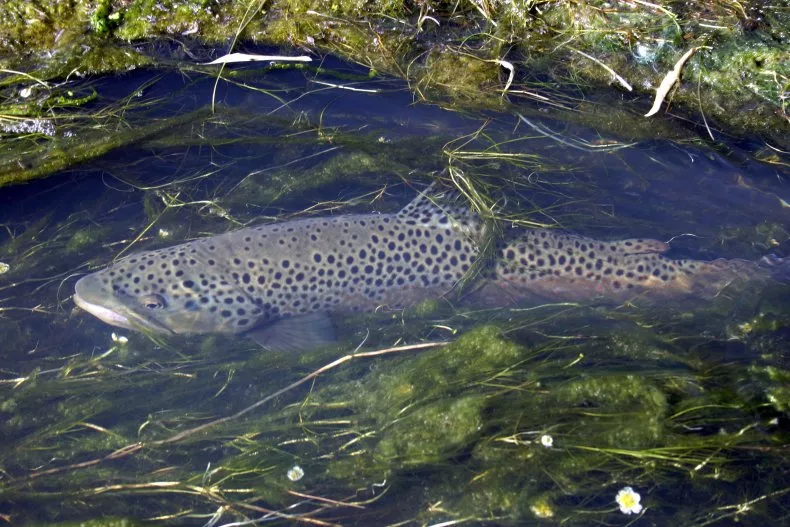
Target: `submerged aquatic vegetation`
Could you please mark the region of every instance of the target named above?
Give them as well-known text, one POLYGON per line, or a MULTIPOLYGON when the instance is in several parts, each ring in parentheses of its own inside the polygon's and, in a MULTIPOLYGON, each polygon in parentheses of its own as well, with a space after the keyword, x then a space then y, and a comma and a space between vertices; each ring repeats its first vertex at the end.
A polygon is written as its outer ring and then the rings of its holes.
MULTIPOLYGON (((89 271, 131 251, 165 246, 257 222, 342 212, 397 210, 412 197, 411 184, 421 185, 440 170, 493 226, 560 227, 615 239, 638 231, 668 240, 693 226, 695 237, 672 242, 688 253, 755 258, 788 239, 778 200, 755 190, 753 202, 716 189, 730 185, 743 193, 748 181, 732 179, 712 152, 674 143, 668 148, 684 159, 694 156, 695 175, 712 190, 693 194, 671 155, 601 134, 591 137, 575 127, 498 117, 466 127, 425 120, 408 129, 408 117, 339 119, 323 101, 320 112, 254 113, 247 107, 202 114, 185 127, 168 130, 84 168, 95 186, 58 187, 58 202, 76 202, 66 215, 27 216, 4 226, 0 257, 11 265, 0 284, 0 327, 7 356, 0 385, 3 450, 0 454, 0 495, 17 521, 41 524, 106 515, 169 525, 271 521, 317 524, 460 523, 522 524, 537 520, 579 525, 624 522, 619 506, 648 513, 652 522, 702 526, 731 521, 757 526, 781 516, 790 487, 786 456, 787 432, 786 291, 728 289, 710 303, 652 305, 635 301, 615 306, 550 303, 494 311, 453 306, 445 298, 427 301, 407 311, 366 314, 345 321, 339 347, 298 355, 259 352, 253 344, 221 338, 151 340, 139 334, 112 335, 107 327, 71 311, 72 274, 89 271), (626 485, 632 488, 621 505, 612 500, 626 485), (99 182, 112 190, 90 198, 99 182)), ((251 104, 295 105, 301 93, 270 91, 251 104)), ((241 71, 233 79, 268 91, 268 69, 241 71)), ((140 123, 146 104, 111 123, 140 123)), ((481 4, 459 7, 462 13, 496 14, 481 4)))
MULTIPOLYGON (((731 381, 744 373, 738 364, 713 366, 693 355, 674 363, 668 354, 656 353, 648 342, 632 343, 627 360, 617 351, 616 337, 598 326, 594 340, 581 334, 572 339, 536 334, 518 344, 493 325, 467 330, 451 345, 426 344, 422 353, 408 347, 348 355, 349 360, 335 361, 281 390, 255 402, 259 392, 245 387, 262 376, 280 386, 299 375, 273 357, 255 359, 263 366, 253 367, 236 353, 220 364, 212 358, 227 344, 215 341, 211 348, 187 359, 161 348, 154 363, 142 338, 129 339, 124 370, 110 368, 113 355, 73 359, 52 374, 17 381, 14 395, 5 402, 1 411, 17 415, 5 425, 8 439, 43 424, 25 410, 69 393, 68 404, 59 406, 60 416, 46 417, 49 424, 27 440, 13 439, 15 447, 1 459, 7 479, 1 492, 24 502, 49 487, 65 500, 66 509, 77 514, 83 501, 143 518, 147 515, 117 501, 130 491, 164 519, 210 511, 223 502, 223 515, 249 519, 255 512, 299 520, 303 513, 289 512, 298 503, 308 517, 329 521, 353 507, 366 518, 436 521, 471 518, 479 522, 518 523, 531 516, 581 524, 611 515, 611 495, 625 483, 650 488, 651 514, 659 521, 674 508, 676 488, 686 488, 703 507, 738 482, 750 463, 759 463, 765 472, 766 508, 739 512, 742 521, 770 514, 790 487, 783 475, 781 447, 771 445, 781 432, 772 413, 753 414, 767 401, 759 391, 731 392, 731 381), (151 415, 145 398, 126 406, 120 416, 111 400, 131 385, 156 392, 174 409, 151 415), (416 470, 426 498, 392 509, 386 494, 401 492, 416 470), (122 461, 132 457, 147 476, 127 484, 122 461), (68 461, 27 470, 43 454, 68 461), (79 390, 79 379, 93 379, 79 390), (296 387, 312 381, 308 392, 296 387)), ((520 327, 553 321, 565 327, 589 327, 589 312, 567 310, 514 313, 520 327)), ((617 502, 623 513, 640 513, 640 496, 627 488, 618 493, 617 502)), ((700 525, 726 508, 707 517, 691 506, 683 524, 700 525)), ((463 324, 464 313, 445 324, 463 324)))

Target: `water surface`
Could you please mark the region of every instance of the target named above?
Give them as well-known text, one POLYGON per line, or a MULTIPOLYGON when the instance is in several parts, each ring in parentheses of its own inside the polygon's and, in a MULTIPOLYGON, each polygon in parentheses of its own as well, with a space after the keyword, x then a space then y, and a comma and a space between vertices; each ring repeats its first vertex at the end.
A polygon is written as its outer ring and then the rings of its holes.
POLYGON ((194 73, 139 70, 117 78, 89 80, 100 95, 94 106, 117 104, 129 129, 169 116, 196 114, 193 120, 36 183, 2 189, 0 260, 10 267, 0 278, 0 337, 2 341, 0 511, 18 525, 116 517, 162 524, 217 525, 270 522, 355 525, 576 523, 718 525, 779 523, 786 517, 788 412, 788 287, 780 283, 742 284, 709 301, 610 305, 552 303, 516 309, 458 308, 440 299, 402 312, 385 312, 345 319, 338 347, 295 356, 262 351, 245 338, 185 338, 157 340, 115 329, 75 309, 70 297, 77 278, 131 252, 164 246, 249 225, 315 215, 397 210, 437 176, 475 190, 505 224, 552 227, 603 239, 649 237, 671 242, 673 256, 703 259, 786 256, 790 213, 786 168, 752 160, 753 144, 619 137, 557 119, 546 108, 523 106, 518 113, 475 112, 416 103, 407 86, 393 80, 367 78, 367 71, 328 59, 319 71, 245 66, 228 82, 219 82, 211 113, 214 78, 194 73), (622 513, 615 502, 617 492, 628 485, 641 495, 642 517, 622 513), (353 350, 376 353, 348 360, 292 388, 284 389, 353 350), (239 411, 277 394, 241 416, 239 411))

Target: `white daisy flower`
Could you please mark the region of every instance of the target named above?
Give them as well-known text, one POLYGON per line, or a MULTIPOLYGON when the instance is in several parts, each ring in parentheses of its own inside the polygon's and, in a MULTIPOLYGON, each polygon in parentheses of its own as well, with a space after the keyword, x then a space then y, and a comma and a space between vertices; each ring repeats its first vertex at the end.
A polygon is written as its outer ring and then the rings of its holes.
POLYGON ((304 471, 299 465, 295 465, 287 471, 287 476, 289 480, 295 482, 301 480, 304 476, 304 471))
POLYGON ((615 499, 620 508, 621 512, 628 515, 633 514, 638 514, 642 511, 643 507, 640 503, 641 498, 640 494, 636 492, 629 486, 628 486, 621 489, 617 494, 615 499))

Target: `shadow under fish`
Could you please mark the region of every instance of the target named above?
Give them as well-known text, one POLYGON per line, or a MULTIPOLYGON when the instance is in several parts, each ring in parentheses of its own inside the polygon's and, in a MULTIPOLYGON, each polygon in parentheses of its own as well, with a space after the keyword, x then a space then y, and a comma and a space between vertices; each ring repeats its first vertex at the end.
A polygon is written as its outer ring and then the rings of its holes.
POLYGON ((488 306, 507 307, 541 300, 560 301, 626 301, 633 298, 664 299, 685 296, 710 299, 735 280, 760 280, 787 274, 788 263, 780 259, 703 261, 666 258, 667 244, 649 239, 603 241, 550 230, 511 231, 496 242, 494 254, 483 260, 481 250, 490 236, 485 224, 454 191, 432 185, 398 213, 339 215, 250 227, 161 249, 131 255, 77 281, 74 298, 77 305, 110 325, 160 334, 244 334, 271 350, 305 350, 334 342, 334 328, 330 315, 406 308, 427 299, 456 294, 463 289, 465 301, 488 306))

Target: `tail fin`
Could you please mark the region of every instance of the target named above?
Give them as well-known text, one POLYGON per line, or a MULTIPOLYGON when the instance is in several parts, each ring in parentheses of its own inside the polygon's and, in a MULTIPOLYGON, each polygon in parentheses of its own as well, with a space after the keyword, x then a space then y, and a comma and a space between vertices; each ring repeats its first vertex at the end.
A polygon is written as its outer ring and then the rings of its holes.
POLYGON ((790 284, 790 257, 783 258, 773 254, 761 257, 758 261, 738 259, 719 259, 707 262, 696 262, 696 268, 692 271, 686 270, 689 287, 689 292, 704 297, 716 296, 721 290, 735 284, 752 287, 758 284, 765 285, 774 282, 790 284))
POLYGON ((770 254, 762 257, 758 262, 758 266, 769 273, 771 278, 780 282, 786 283, 790 283, 790 257, 780 257, 774 254, 770 254))

